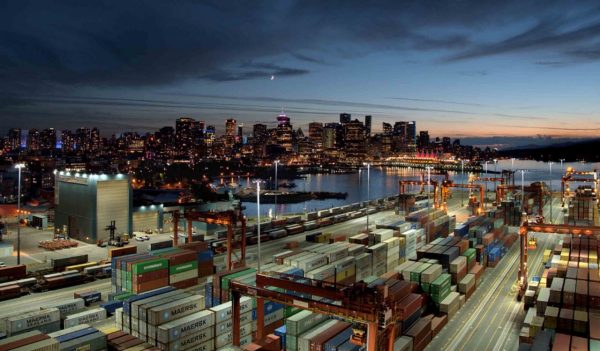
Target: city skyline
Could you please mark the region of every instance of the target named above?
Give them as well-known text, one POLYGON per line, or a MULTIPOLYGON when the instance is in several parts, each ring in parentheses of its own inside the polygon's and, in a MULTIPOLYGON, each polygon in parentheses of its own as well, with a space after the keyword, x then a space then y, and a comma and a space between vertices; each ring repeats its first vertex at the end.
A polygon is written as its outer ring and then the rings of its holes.
POLYGON ((334 121, 342 110, 356 116, 373 115, 373 130, 377 132, 383 122, 414 120, 432 135, 459 137, 513 136, 592 137, 600 130, 598 80, 591 72, 598 68, 599 8, 595 2, 581 2, 576 9, 567 4, 515 1, 497 9, 493 3, 472 2, 448 3, 382 3, 373 8, 360 3, 257 3, 233 6, 207 2, 181 4, 177 7, 151 2, 143 7, 124 4, 117 8, 97 3, 71 7, 68 2, 54 3, 52 11, 44 11, 45 4, 35 4, 40 11, 28 11, 27 2, 4 2, 2 30, 13 35, 11 40, 5 40, 0 51, 0 62, 7 69, 0 72, 0 113, 2 130, 17 127, 24 129, 54 127, 71 130, 84 125, 96 126, 110 134, 130 130, 143 132, 159 128, 179 116, 190 116, 221 128, 219 121, 232 117, 248 125, 269 121, 283 108, 304 131, 312 121, 334 121))

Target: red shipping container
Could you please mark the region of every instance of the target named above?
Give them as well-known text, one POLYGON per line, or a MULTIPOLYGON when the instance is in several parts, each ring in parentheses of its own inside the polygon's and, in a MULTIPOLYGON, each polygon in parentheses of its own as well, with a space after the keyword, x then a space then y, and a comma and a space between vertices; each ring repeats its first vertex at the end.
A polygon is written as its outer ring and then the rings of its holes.
POLYGON ((170 266, 171 265, 177 265, 193 261, 196 261, 197 257, 197 253, 193 251, 189 250, 185 250, 185 251, 168 255, 162 256, 169 259, 170 266))
POLYGON ((411 290, 411 285, 409 282, 401 280, 393 280, 392 282, 388 281, 387 285, 389 286, 388 292, 391 300, 396 301, 400 300, 404 298, 410 294, 411 290))
POLYGON ((589 323, 589 328, 590 338, 593 339, 600 340, 600 312, 594 312, 590 310, 589 315, 588 313, 589 323))
POLYGON ((414 343, 414 346, 413 351, 421 351, 425 350, 425 349, 430 342, 432 338, 432 333, 430 330, 423 338, 419 343, 415 343, 413 340, 414 343))
POLYGON ((351 324, 346 322, 338 321, 328 329, 322 333, 316 336, 310 340, 310 351, 323 351, 323 347, 325 342, 326 342, 332 338, 336 335, 349 328, 351 324))
POLYGON ((432 338, 436 336, 443 328, 447 323, 447 315, 441 315, 443 316, 433 318, 431 324, 432 334, 432 338))
POLYGON ((399 320, 404 320, 409 317, 419 309, 423 304, 423 299, 422 295, 412 293, 397 303, 397 311, 398 315, 397 316, 399 320))
POLYGON ((161 269, 159 270, 153 271, 137 275, 133 275, 133 285, 145 283, 159 279, 161 279, 167 277, 169 273, 168 269, 161 269))
POLYGON ((25 278, 27 272, 26 271, 26 266, 24 265, 16 265, 18 266, 14 266, 0 267, 0 281, 6 281, 17 280, 25 278))
POLYGON ((149 291, 163 287, 168 286, 169 286, 169 281, 168 277, 164 278, 163 278, 148 282, 135 285, 133 285, 133 292, 136 293, 140 293, 149 291))
POLYGON ((44 340, 50 338, 48 335, 44 334, 37 334, 39 335, 35 335, 8 343, 1 345, 0 346, 0 351, 7 351, 11 350, 44 340))
POLYGON ((431 340, 431 321, 432 317, 423 317, 416 322, 410 329, 406 331, 405 335, 413 337, 413 341, 414 345, 420 344, 422 341, 427 339, 427 335, 429 336, 429 340, 431 340))
POLYGON ((188 288, 194 286, 198 284, 198 280, 197 278, 194 278, 170 284, 172 287, 179 289, 183 289, 188 288))

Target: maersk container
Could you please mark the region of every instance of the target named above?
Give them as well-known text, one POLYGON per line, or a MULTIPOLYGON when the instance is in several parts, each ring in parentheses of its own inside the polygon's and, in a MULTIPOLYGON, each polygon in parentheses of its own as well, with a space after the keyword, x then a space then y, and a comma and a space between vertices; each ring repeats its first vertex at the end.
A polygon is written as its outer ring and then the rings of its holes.
POLYGON ((76 325, 83 324, 87 324, 102 320, 107 318, 107 314, 105 308, 95 308, 90 310, 70 315, 64 319, 64 326, 68 328, 76 325))
POLYGON ((157 330, 157 340, 162 343, 167 344, 185 336, 197 333, 204 329, 213 329, 215 318, 214 313, 208 310, 205 310, 177 319, 159 326, 157 330))
POLYGON ((48 332, 52 332, 60 329, 60 312, 58 308, 49 308, 47 309, 39 310, 17 315, 18 316, 12 316, 5 320, 3 331, 7 333, 10 336, 25 331, 33 329, 43 329, 48 332), (48 331, 44 326, 48 325, 50 329, 57 329, 48 331))
POLYGON ((180 318, 203 309, 205 304, 204 301, 204 296, 200 295, 193 295, 186 298, 161 306, 150 309, 148 316, 148 323, 155 325, 163 324, 174 319, 180 318))
POLYGON ((286 321, 286 331, 288 335, 298 336, 306 331, 311 328, 320 323, 328 318, 326 315, 322 314, 314 313, 310 311, 304 310, 290 317, 286 321))
MULTIPOLYGON (((232 313, 232 302, 226 302, 226 303, 215 306, 209 310, 215 313, 215 323, 217 324, 222 322, 228 319, 231 319, 232 313)), ((240 314, 247 312, 252 310, 253 306, 253 300, 249 297, 244 296, 240 298, 240 314)))
MULTIPOLYGON (((216 324, 214 328, 215 332, 215 336, 230 332, 232 331, 233 323, 233 319, 230 319, 217 324, 216 324)), ((253 312, 249 311, 242 314, 240 314, 239 324, 242 325, 252 322, 253 318, 252 317, 252 313, 253 312)), ((265 319, 266 321, 266 317, 265 315, 265 319)), ((266 323, 265 321, 265 325, 267 325, 266 323)))
POLYGON ((70 314, 75 313, 84 309, 85 307, 85 303, 84 299, 80 298, 74 299, 66 299, 57 301, 50 304, 44 305, 40 307, 40 309, 59 308, 61 318, 63 318, 70 314))
MULTIPOLYGON (((215 346, 216 348, 220 348, 225 346, 231 344, 233 340, 233 336, 231 331, 220 335, 218 335, 214 338, 215 346)), ((247 336, 252 334, 252 323, 248 323, 244 325, 240 325, 239 330, 240 334, 240 338, 241 337, 247 336)))
POLYGON ((185 350, 196 349, 196 347, 203 347, 201 345, 214 340, 214 330, 212 327, 208 327, 191 334, 184 335, 175 339, 169 343, 158 342, 157 345, 161 350, 168 351, 176 351, 185 350))

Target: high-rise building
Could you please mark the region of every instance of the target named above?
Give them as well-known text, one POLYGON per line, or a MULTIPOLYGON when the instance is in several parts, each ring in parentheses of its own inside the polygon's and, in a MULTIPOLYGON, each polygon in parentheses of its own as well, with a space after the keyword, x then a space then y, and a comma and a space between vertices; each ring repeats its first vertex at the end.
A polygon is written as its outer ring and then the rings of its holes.
POLYGON ((416 123, 413 121, 399 121, 394 124, 393 133, 394 137, 395 149, 397 151, 413 151, 416 147, 416 123))
POLYGON ((233 137, 235 136, 237 132, 236 128, 237 122, 235 119, 227 119, 225 125, 225 135, 228 136, 233 137))
POLYGON ((322 141, 324 150, 325 149, 332 149, 336 148, 336 141, 337 137, 338 123, 327 123, 323 128, 323 134, 322 141))
POLYGON ((74 151, 76 146, 75 147, 76 142, 74 134, 69 130, 62 130, 61 133, 61 149, 65 152, 72 152, 74 151))
POLYGON ((418 147, 421 148, 427 148, 429 145, 430 141, 430 137, 428 131, 420 131, 419 136, 419 140, 418 147))
POLYGON ((215 139, 216 130, 215 126, 211 125, 207 125, 206 128, 204 138, 206 145, 208 146, 212 145, 215 139))
POLYGON ((357 119, 356 120, 348 122, 344 124, 344 142, 346 153, 346 157, 351 160, 356 161, 362 161, 366 153, 366 144, 365 127, 363 123, 357 119))
POLYGON ((392 125, 389 123, 383 122, 382 125, 383 133, 386 134, 391 134, 393 131, 392 125))
POLYGON ((40 148, 40 133, 36 128, 28 130, 27 147, 27 149, 32 151, 39 150, 40 148))
POLYGON ((85 152, 89 151, 90 147, 90 129, 88 128, 78 128, 75 133, 75 149, 79 151, 85 152))
POLYGON ((345 113, 341 113, 340 116, 340 120, 339 118, 340 123, 344 124, 350 122, 351 120, 351 114, 345 113))
POLYGON ((323 123, 319 122, 313 122, 309 124, 309 138, 312 142, 316 150, 322 150, 323 146, 323 123))
POLYGON ((56 148, 57 139, 56 130, 53 128, 47 128, 49 129, 44 129, 40 134, 40 148, 44 150, 52 150, 56 148))
POLYGON ((244 127, 243 123, 240 123, 237 128, 237 136, 239 140, 241 140, 243 136, 243 125, 244 127))
POLYGON ((17 128, 13 128, 8 131, 8 146, 11 150, 15 150, 20 148, 21 146, 21 129, 17 128))
POLYGON ((176 120, 175 127, 175 131, 179 147, 183 151, 188 150, 192 147, 194 140, 194 131, 196 126, 196 122, 193 118, 185 117, 181 117, 176 120))
POLYGON ((372 120, 372 116, 370 115, 366 115, 365 118, 365 132, 367 137, 369 137, 371 136, 372 120))
POLYGON ((293 131, 292 126, 290 122, 290 118, 283 113, 277 116, 277 144, 283 147, 287 152, 291 152, 293 149, 293 131))
POLYGON ((90 149, 93 151, 99 151, 101 148, 101 140, 100 133, 98 128, 93 128, 90 133, 90 149))
POLYGON ((255 145, 262 144, 266 143, 268 138, 268 133, 267 126, 264 124, 254 124, 253 127, 253 140, 255 145))

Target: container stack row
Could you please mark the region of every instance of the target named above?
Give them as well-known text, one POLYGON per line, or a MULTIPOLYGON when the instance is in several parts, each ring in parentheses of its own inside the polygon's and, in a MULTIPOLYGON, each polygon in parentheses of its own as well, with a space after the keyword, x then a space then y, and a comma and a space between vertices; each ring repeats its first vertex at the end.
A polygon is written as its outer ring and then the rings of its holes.
POLYGON ((543 255, 546 264, 541 276, 534 276, 528 284, 524 299, 525 305, 528 309, 520 334, 520 343, 533 349, 572 350, 595 350, 600 349, 600 277, 598 269, 598 252, 599 248, 597 239, 585 237, 577 238, 566 237, 552 249, 546 250, 543 255))

